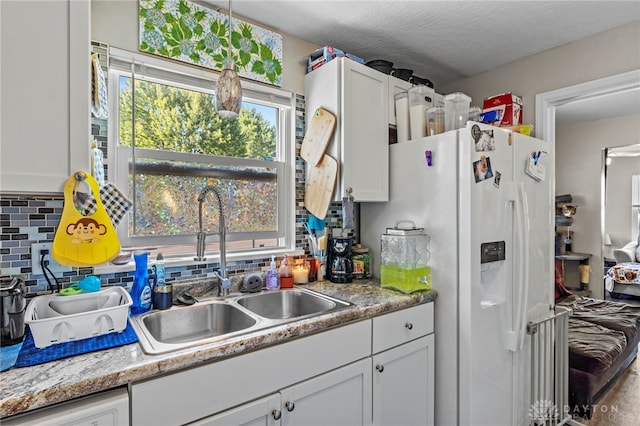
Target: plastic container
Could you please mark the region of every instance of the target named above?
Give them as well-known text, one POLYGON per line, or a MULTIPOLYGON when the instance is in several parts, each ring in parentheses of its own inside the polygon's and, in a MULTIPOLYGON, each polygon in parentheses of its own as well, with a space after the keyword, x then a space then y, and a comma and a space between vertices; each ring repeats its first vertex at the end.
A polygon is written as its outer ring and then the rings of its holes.
POLYGON ((278 270, 276 266, 275 256, 272 255, 270 264, 269 268, 266 273, 266 290, 276 290, 280 288, 279 277, 278 270))
POLYGON ((353 270, 352 275, 353 279, 364 279, 371 278, 371 255, 369 252, 369 248, 359 245, 352 247, 352 258, 353 270))
POLYGON ((149 311, 152 306, 152 291, 149 278, 147 262, 148 258, 148 252, 134 252, 134 257, 136 268, 133 284, 130 292, 132 301, 131 312, 132 315, 137 315, 149 311))
POLYGON ((293 272, 291 265, 289 263, 289 259, 286 254, 278 270, 279 274, 280 284, 280 288, 292 288, 294 283, 293 272))
POLYGON ((397 142, 407 142, 410 138, 410 131, 409 108, 409 96, 408 92, 400 92, 394 96, 395 106, 396 126, 397 134, 397 142))
POLYGON ((72 296, 45 295, 36 297, 28 304, 25 314, 25 323, 29 325, 36 347, 43 348, 55 344, 75 340, 80 340, 110 333, 123 331, 126 327, 129 308, 132 304, 132 299, 127 291, 121 287, 110 287, 97 292, 85 293, 72 296))
POLYGON ((410 139, 413 140, 426 136, 426 113, 427 109, 433 106, 434 96, 435 92, 433 88, 423 85, 417 85, 408 90, 409 98, 410 133, 410 139))
POLYGON ((454 92, 456 93, 449 94, 444 97, 445 111, 445 131, 455 130, 464 127, 468 121, 471 98, 465 94, 460 92, 454 92))
POLYGON ((172 305, 172 284, 166 284, 165 277, 165 270, 163 257, 161 253, 159 253, 156 259, 156 263, 153 267, 154 273, 154 279, 152 303, 153 308, 162 310, 170 308, 172 305))
POLYGON ((381 236, 381 287, 398 290, 404 293, 410 293, 431 289, 431 269, 429 264, 430 254, 428 246, 430 238, 425 232, 423 228, 416 228, 412 221, 398 221, 394 228, 387 228, 387 232, 381 236), (400 224, 410 224, 411 226, 400 226, 400 224))
POLYGON ((427 109, 427 136, 433 136, 444 132, 445 126, 445 111, 443 107, 434 107, 427 109))
POLYGON ((481 120, 482 111, 481 107, 473 106, 469 108, 468 120, 471 121, 480 122, 481 120))

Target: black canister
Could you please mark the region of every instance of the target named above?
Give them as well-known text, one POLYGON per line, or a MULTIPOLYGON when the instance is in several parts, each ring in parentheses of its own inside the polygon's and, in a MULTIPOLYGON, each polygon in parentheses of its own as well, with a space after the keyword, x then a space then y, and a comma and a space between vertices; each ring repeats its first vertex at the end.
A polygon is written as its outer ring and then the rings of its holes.
POLYGON ((4 277, 0 279, 0 299, 1 325, 0 346, 10 346, 21 342, 24 337, 25 328, 24 315, 26 306, 24 281, 20 278, 16 277, 4 277))

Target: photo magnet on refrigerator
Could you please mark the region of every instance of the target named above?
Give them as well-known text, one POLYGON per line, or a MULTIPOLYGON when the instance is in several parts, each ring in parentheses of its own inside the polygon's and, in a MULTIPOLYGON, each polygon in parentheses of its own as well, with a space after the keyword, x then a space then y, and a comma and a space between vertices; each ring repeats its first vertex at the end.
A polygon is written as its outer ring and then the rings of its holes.
POLYGON ((473 133, 474 137, 475 145, 475 152, 494 151, 495 149, 495 142, 494 137, 493 130, 486 130, 480 131, 478 128, 478 133, 473 133))
POLYGON ((477 183, 493 177, 493 172, 491 168, 490 158, 482 155, 479 161, 474 161, 472 165, 476 184, 477 183))

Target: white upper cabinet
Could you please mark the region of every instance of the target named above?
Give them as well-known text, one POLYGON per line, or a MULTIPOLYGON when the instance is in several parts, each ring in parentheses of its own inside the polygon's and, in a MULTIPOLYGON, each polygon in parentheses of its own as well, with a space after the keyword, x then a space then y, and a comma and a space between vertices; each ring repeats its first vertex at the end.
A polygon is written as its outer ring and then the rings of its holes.
POLYGON ((63 183, 76 170, 89 170, 90 134, 90 1, 59 0, 55 1, 0 1, 1 80, 0 133, 0 191, 25 193, 38 192, 62 192, 63 183))
POLYGON ((325 152, 338 161, 339 167, 336 188, 334 194, 334 201, 340 201, 349 187, 356 202, 388 201, 389 156, 388 139, 389 76, 366 66, 346 58, 336 58, 305 76, 305 90, 307 127, 315 110, 319 107, 326 109, 337 116, 337 124, 334 136, 325 152))

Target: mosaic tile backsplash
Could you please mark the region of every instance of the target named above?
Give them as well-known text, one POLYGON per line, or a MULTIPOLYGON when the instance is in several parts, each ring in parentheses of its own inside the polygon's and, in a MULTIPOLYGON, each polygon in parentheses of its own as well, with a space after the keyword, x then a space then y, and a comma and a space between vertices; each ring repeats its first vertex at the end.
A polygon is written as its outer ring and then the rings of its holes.
MULTIPOLYGON (((0 276, 10 276, 21 275, 25 280, 28 296, 49 292, 49 285, 44 275, 33 273, 31 265, 32 259, 31 249, 34 243, 52 242, 58 224, 62 213, 63 195, 33 195, 25 196, 0 194, 0 276)), ((297 154, 295 167, 296 181, 296 247, 302 247, 309 254, 303 223, 308 220, 309 214, 304 207, 305 171, 304 161, 297 154)), ((167 281, 187 280, 206 277, 218 268, 217 263, 166 268, 167 281)), ((262 270, 269 262, 269 258, 264 259, 228 262, 229 273, 233 276, 262 270)), ((305 117, 304 96, 296 94, 296 153, 298 154, 304 135, 305 117)), ((72 268, 67 272, 55 274, 63 288, 80 281, 87 276, 93 274, 93 268, 72 268)), ((100 274, 100 278, 103 286, 115 285, 126 286, 133 281, 134 271, 104 274, 100 274)), ((92 123, 92 135, 106 156, 106 135, 107 121, 93 118, 92 123)), ((342 227, 342 203, 332 203, 325 219, 328 226, 332 228, 342 227)), ((358 214, 354 217, 356 231, 358 228, 358 214)), ((353 238, 357 241, 357 231, 353 238)), ((108 170, 105 174, 108 180, 108 170)))

